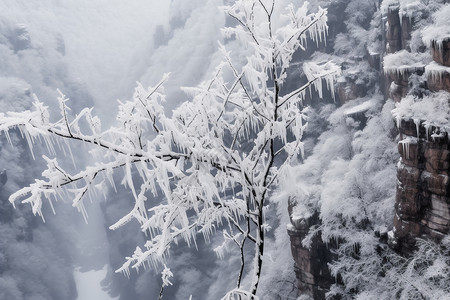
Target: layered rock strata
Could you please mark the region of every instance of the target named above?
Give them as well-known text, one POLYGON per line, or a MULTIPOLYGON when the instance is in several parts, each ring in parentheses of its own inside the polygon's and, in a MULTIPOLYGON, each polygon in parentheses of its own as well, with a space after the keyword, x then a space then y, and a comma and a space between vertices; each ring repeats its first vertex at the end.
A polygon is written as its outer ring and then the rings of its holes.
MULTIPOLYGON (((438 241, 445 235, 450 234, 450 190, 449 177, 450 155, 449 134, 439 127, 425 126, 424 120, 406 120, 399 122, 400 143, 397 148, 401 156, 397 173, 398 183, 395 204, 395 216, 393 222, 393 230, 390 235, 390 245, 403 255, 408 256, 414 251, 416 238, 423 238, 438 241)), ((319 234, 313 238, 309 247, 303 246, 302 241, 307 235, 311 226, 320 224, 320 219, 315 215, 307 219, 295 219, 291 216, 291 223, 288 227, 299 292, 318 300, 325 299, 325 294, 336 280, 330 273, 326 265, 335 259, 328 246, 324 244, 319 234)), ((431 54, 428 59, 434 62, 427 64, 410 66, 404 65, 400 71, 380 72, 378 85, 384 96, 398 102, 419 87, 410 81, 412 77, 420 78, 424 73, 426 80, 420 88, 434 92, 444 90, 450 92, 450 37, 441 41, 432 41, 430 48, 431 54)), ((386 47, 384 54, 394 54, 402 50, 411 51, 409 42, 415 23, 414 18, 401 13, 398 6, 392 6, 387 10, 387 14, 381 21, 382 28, 386 24, 384 39, 386 47)), ((366 95, 366 92, 356 78, 347 78, 337 85, 337 94, 341 104, 366 95)), ((365 58, 374 70, 379 70, 379 61, 383 59, 383 53, 373 55, 369 54, 365 58)))
POLYGON ((403 120, 399 127, 401 138, 398 148, 401 157, 397 172, 398 183, 395 208, 396 212, 394 220, 394 238, 391 242, 391 246, 403 254, 408 255, 414 250, 416 237, 430 238, 438 241, 450 232, 450 184, 449 180, 450 146, 448 134, 435 127, 426 129, 423 122, 419 123, 412 120, 403 120))
MULTIPOLYGON (((398 149, 401 156, 401 160, 398 165, 398 183, 395 207, 394 230, 390 240, 390 245, 404 255, 409 256, 414 249, 416 238, 432 239, 438 241, 450 232, 450 185, 449 181, 450 149, 450 141, 448 133, 445 129, 426 125, 425 120, 418 119, 414 120, 402 120, 399 125, 400 139, 398 149)), ((431 56, 433 61, 425 67, 426 85, 431 92, 445 91, 450 92, 450 38, 442 41, 431 41, 431 56)), ((393 99, 399 102, 405 95, 393 95, 393 99)), ((450 97, 447 104, 450 105, 450 97)))
POLYGON ((294 259, 294 268, 297 280, 297 287, 301 295, 308 295, 314 299, 325 299, 325 293, 329 291, 330 287, 336 280, 331 276, 328 265, 334 258, 327 245, 323 243, 320 234, 314 235, 308 248, 301 243, 307 236, 311 226, 316 225, 320 222, 319 218, 317 214, 309 218, 303 218, 297 219, 292 216, 292 204, 289 208, 291 219, 291 223, 288 227, 288 233, 290 237, 292 255, 294 259))

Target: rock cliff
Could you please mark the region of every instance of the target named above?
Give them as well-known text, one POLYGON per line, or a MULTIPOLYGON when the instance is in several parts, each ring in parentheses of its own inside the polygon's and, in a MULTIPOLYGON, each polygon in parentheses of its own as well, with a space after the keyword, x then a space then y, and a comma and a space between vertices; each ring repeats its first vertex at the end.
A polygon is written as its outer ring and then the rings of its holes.
MULTIPOLYGON (((341 105, 371 95, 373 90, 398 103, 395 110, 398 130, 398 152, 401 158, 397 166, 397 184, 393 218, 389 221, 391 230, 374 231, 380 242, 380 252, 389 239, 389 247, 404 257, 412 256, 415 250, 417 238, 428 239, 438 242, 450 233, 450 189, 449 176, 450 152, 448 115, 444 116, 450 105, 450 35, 427 40, 427 34, 422 34, 425 43, 420 40, 421 34, 420 30, 429 22, 438 22, 430 16, 439 8, 444 7, 446 1, 439 1, 432 7, 406 5, 400 1, 382 1, 372 13, 370 26, 366 24, 367 34, 365 43, 366 53, 362 56, 346 56, 342 64, 344 74, 337 86, 338 99, 341 105), (428 110, 426 114, 419 109, 411 110, 416 102, 423 107, 431 107, 444 113, 443 120, 433 120, 440 115, 428 110), (384 49, 374 51, 370 34, 377 36, 376 40, 382 44, 384 49), (374 83, 362 80, 368 74, 378 79, 374 83), (362 64, 370 66, 358 69, 362 64), (378 66, 383 62, 383 69, 378 66)), ((323 240, 320 231, 310 240, 308 246, 301 242, 311 235, 311 229, 321 227, 321 211, 316 211, 305 218, 296 218, 292 212, 295 202, 290 205, 291 224, 287 227, 291 240, 291 249, 294 260, 299 294, 317 299, 340 298, 333 293, 326 294, 334 283, 342 284, 339 276, 329 270, 329 266, 337 257, 336 246, 323 240)), ((347 20, 341 33, 351 35, 353 24, 347 20)), ((334 42, 334 53, 339 53, 336 42, 339 38, 331 38, 334 42)), ((350 7, 353 1, 341 1, 350 7)), ((359 250, 354 250, 353 256, 357 259, 359 250)), ((340 9, 349 15, 350 9, 340 9)), ((352 289, 357 292, 357 286, 352 289)))

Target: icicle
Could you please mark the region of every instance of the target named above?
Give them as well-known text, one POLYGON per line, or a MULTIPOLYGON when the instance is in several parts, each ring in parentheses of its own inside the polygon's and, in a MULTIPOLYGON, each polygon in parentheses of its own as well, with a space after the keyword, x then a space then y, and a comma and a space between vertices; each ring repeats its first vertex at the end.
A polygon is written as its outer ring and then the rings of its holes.
POLYGON ((396 115, 396 124, 397 128, 400 128, 402 119, 400 115, 396 115))
POLYGON ((82 213, 85 223, 88 224, 88 215, 84 205, 83 201, 80 201, 77 205, 77 207, 78 211, 82 213))
POLYGON ((72 163, 75 169, 76 168, 77 168, 75 160, 70 146, 68 143, 68 141, 66 142, 70 157, 71 157, 72 163))
POLYGON ((48 201, 51 207, 53 214, 56 215, 56 211, 55 211, 53 203, 51 199, 49 198, 51 197, 48 197, 48 201))
POLYGON ((30 136, 28 132, 29 131, 25 131, 24 133, 23 131, 23 136, 24 134, 30 151, 32 156, 33 160, 35 160, 35 158, 33 150, 33 144, 30 136))
POLYGON ((14 145, 13 144, 8 130, 5 130, 4 132, 7 140, 9 144, 10 144, 13 149, 14 147, 14 145))
POLYGON ((402 146, 403 154, 405 155, 405 159, 409 160, 410 158, 410 144, 417 144, 417 138, 411 137, 407 137, 398 143, 402 144, 402 146))
POLYGON ((419 138, 420 132, 419 134, 420 123, 421 123, 420 119, 413 119, 414 123, 415 123, 416 127, 417 138, 419 138))
POLYGON ((426 135, 426 139, 428 142, 429 138, 429 132, 430 124, 425 124, 424 127, 425 127, 426 135))

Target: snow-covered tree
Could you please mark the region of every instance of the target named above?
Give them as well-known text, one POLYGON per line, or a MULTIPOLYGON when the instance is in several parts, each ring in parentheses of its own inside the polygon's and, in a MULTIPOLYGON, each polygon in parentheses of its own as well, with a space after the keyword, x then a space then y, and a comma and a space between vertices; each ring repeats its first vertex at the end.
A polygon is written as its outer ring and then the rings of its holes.
POLYGON ((222 30, 227 38, 235 38, 250 51, 245 64, 236 63, 224 45, 218 46, 225 59, 217 66, 211 79, 193 88, 184 89, 193 99, 182 104, 169 116, 164 111, 164 84, 169 78, 168 74, 153 87, 147 89, 138 84, 132 100, 120 103, 116 126, 103 130, 99 118, 93 115, 92 109, 86 108, 71 117, 67 98, 61 93, 59 98, 60 118, 53 121, 46 106, 36 98, 34 104, 34 110, 17 113, 0 113, 0 131, 7 135, 12 128, 18 128, 27 140, 31 151, 35 140, 43 140, 53 156, 57 150, 71 154, 70 146, 75 142, 88 145, 87 149, 99 158, 96 163, 72 173, 63 168, 56 158, 43 157, 48 167, 42 174, 43 178, 11 195, 10 200, 13 204, 19 201, 30 204, 34 213, 41 216, 43 201, 47 200, 51 204, 55 198, 72 198, 74 206, 85 215, 84 201, 86 197, 104 189, 107 182, 114 186, 113 173, 123 169, 123 184, 128 187, 135 207, 109 228, 115 230, 133 219, 137 220, 148 238, 144 248, 137 247, 117 272, 128 273, 130 268, 137 269, 147 264, 165 263, 170 246, 182 239, 190 246, 200 234, 207 240, 219 230, 223 236, 223 243, 214 249, 220 257, 235 246, 241 258, 241 267, 237 271, 236 288, 228 293, 223 299, 255 299, 263 263, 265 232, 270 229, 265 222, 265 209, 269 203, 270 193, 287 174, 291 164, 302 152, 302 136, 306 123, 306 116, 301 110, 301 102, 306 92, 314 88, 321 93, 324 82, 333 91, 333 82, 340 69, 332 63, 305 63, 303 67, 307 82, 293 91, 285 91, 283 85, 286 81, 292 56, 297 49, 306 47, 308 38, 318 43, 326 37, 326 9, 310 14, 305 4, 298 8, 293 5, 283 6, 274 0, 237 0, 234 4, 223 8, 236 26, 222 30), (252 273, 250 286, 243 287, 244 266, 250 262, 244 249, 249 242, 254 245, 252 273), (163 195, 163 201, 155 200, 157 195, 163 195))

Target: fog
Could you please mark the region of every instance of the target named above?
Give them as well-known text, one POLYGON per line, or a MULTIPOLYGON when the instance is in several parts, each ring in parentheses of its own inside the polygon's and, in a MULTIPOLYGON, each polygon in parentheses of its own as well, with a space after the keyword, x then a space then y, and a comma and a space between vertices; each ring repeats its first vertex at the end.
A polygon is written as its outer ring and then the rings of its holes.
MULTIPOLYGON (((67 1, 45 0, 36 2, 7 0, 0 3, 0 111, 14 110, 19 111, 30 107, 33 93, 52 108, 56 106, 57 88, 70 98, 69 106, 75 112, 86 106, 94 106, 104 125, 108 126, 114 122, 114 110, 118 100, 125 100, 132 95, 137 80, 148 86, 156 83, 164 73, 170 72, 172 75, 167 87, 168 99, 167 108, 168 112, 186 97, 178 87, 194 85, 201 81, 210 68, 217 45, 218 30, 224 25, 224 18, 218 8, 220 1, 160 1, 132 0, 124 2, 117 0, 71 0, 67 1)), ((45 212, 48 225, 42 226, 42 221, 35 217, 26 227, 31 236, 30 245, 36 244, 35 235, 47 226, 59 237, 54 243, 65 245, 54 249, 55 255, 66 256, 68 247, 70 259, 63 263, 67 270, 74 268, 78 299, 117 299, 102 290, 110 284, 112 271, 109 265, 110 254, 106 229, 110 224, 106 224, 99 203, 108 201, 101 198, 87 206, 90 221, 86 224, 81 216, 66 203, 56 206, 57 216, 51 216, 51 211, 45 212), (110 277, 101 285, 108 272, 110 277)), ((33 179, 16 166, 23 164, 32 174, 39 175, 39 164, 27 164, 30 159, 24 144, 14 151, 3 139, 2 166, 8 175, 8 182, 2 190, 2 198, 5 202, 9 194, 33 179)), ((8 209, 2 218, 17 218, 17 212, 8 209)), ((17 272, 0 266, 0 273, 17 272)), ((89 163, 89 158, 78 155, 77 159, 89 163)), ((67 292, 65 298, 70 299, 75 294, 67 292)), ((17 282, 28 279, 18 276, 17 282)), ((24 214, 28 214, 27 207, 23 207, 24 214)), ((25 293, 18 288, 17 295, 25 293)), ((120 289, 110 288, 120 294, 120 289)), ((42 240, 37 243, 52 243, 42 240)))

